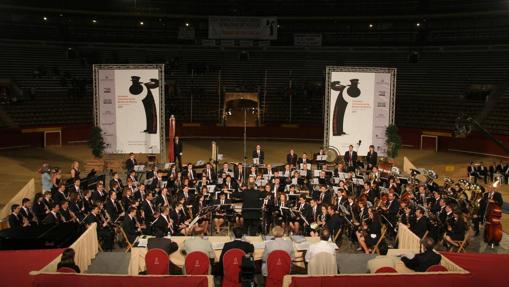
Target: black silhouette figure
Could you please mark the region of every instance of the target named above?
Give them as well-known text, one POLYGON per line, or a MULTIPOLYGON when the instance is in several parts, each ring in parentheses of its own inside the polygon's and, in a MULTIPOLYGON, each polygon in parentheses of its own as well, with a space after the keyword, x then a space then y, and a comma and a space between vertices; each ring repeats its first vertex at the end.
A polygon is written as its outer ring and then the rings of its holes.
POLYGON ((356 98, 360 96, 361 92, 359 88, 358 89, 359 80, 357 79, 351 79, 350 81, 351 83, 348 89, 347 90, 347 94, 351 97, 356 98))
MULTIPOLYGON (((340 81, 335 81, 331 83, 331 89, 340 92, 338 96, 335 103, 333 117, 333 136, 340 136, 345 134, 343 124, 344 126, 344 118, 346 110, 348 103, 343 96, 343 92, 346 86, 340 84, 340 81)), ((360 89, 358 88, 359 80, 357 79, 350 79, 351 84, 347 90, 347 93, 350 97, 355 98, 359 97, 361 93, 360 89)))
MULTIPOLYGON (((146 116, 146 128, 143 132, 151 134, 157 134, 157 111, 154 98, 151 89, 155 89, 155 88, 159 87, 159 81, 156 79, 150 79, 150 82, 144 83, 144 84, 147 89, 147 95, 142 101, 144 108, 146 116)), ((140 81, 140 77, 136 76, 131 77, 132 84, 129 89, 130 93, 134 95, 139 95, 143 90, 142 84, 140 81)))

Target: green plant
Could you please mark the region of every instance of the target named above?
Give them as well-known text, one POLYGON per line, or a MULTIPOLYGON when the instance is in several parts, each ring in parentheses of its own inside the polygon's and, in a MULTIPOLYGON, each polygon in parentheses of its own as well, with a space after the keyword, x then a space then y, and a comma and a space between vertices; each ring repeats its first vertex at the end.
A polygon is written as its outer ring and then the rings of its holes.
POLYGON ((93 155, 98 158, 102 157, 104 150, 106 146, 103 137, 101 128, 97 127, 93 127, 88 141, 88 144, 90 148, 93 155))
POLYGON ((398 154, 401 147, 401 139, 397 131, 399 130, 397 128, 393 123, 386 128, 385 134, 386 136, 387 152, 387 156, 392 159, 396 158, 398 154))

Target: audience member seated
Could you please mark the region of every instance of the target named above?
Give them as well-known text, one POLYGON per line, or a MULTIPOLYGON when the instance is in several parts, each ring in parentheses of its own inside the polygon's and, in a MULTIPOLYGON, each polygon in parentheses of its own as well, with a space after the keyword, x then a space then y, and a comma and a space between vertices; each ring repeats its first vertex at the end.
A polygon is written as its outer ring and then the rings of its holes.
POLYGON ((57 265, 57 270, 64 267, 73 269, 76 273, 80 273, 80 267, 76 265, 74 260, 75 258, 75 253, 74 249, 70 248, 68 248, 63 251, 61 258, 61 260, 57 265))
POLYGON ((223 258, 225 253, 229 250, 234 249, 239 249, 243 250, 246 254, 253 254, 254 252, 254 245, 250 243, 243 240, 243 232, 242 228, 238 227, 234 227, 232 231, 235 237, 233 241, 227 242, 224 244, 220 257, 218 266, 219 274, 223 275, 222 274, 223 258))
POLYGON ((335 256, 336 252, 335 248, 334 247, 329 241, 330 235, 330 231, 326 228, 325 228, 321 230, 320 235, 320 241, 316 243, 310 244, 305 256, 305 261, 308 262, 313 258, 316 254, 324 252, 335 256))
POLYGON ((293 261, 295 254, 293 243, 291 240, 283 240, 284 233, 284 229, 280 226, 275 226, 272 230, 272 236, 274 236, 273 240, 266 241, 264 251, 262 258, 263 263, 262 264, 262 272, 263 276, 267 276, 268 272, 267 271, 267 263, 268 255, 273 251, 278 250, 282 250, 287 252, 292 260, 293 261))
POLYGON ((423 253, 416 254, 412 259, 406 257, 402 257, 401 259, 407 268, 411 269, 418 272, 425 272, 430 266, 440 264, 441 260, 441 255, 434 252, 433 248, 435 244, 434 240, 430 237, 427 237, 422 240, 422 244, 424 249, 423 253))
POLYGON ((194 229, 195 237, 189 238, 184 241, 184 245, 183 250, 186 254, 188 254, 195 251, 199 251, 204 253, 208 255, 210 260, 213 261, 215 258, 215 252, 212 246, 211 242, 203 237, 204 230, 201 228, 196 228, 194 229))

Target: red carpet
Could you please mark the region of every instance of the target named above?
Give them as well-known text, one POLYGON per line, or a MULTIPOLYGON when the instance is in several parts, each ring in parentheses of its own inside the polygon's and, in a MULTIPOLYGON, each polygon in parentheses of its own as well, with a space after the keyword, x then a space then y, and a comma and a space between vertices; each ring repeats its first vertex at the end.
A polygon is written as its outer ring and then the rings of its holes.
POLYGON ((30 250, 8 251, 0 251, 0 270, 1 286, 10 287, 27 287, 32 286, 32 279, 29 275, 29 272, 41 269, 63 252, 63 249, 48 249, 46 250, 30 250))

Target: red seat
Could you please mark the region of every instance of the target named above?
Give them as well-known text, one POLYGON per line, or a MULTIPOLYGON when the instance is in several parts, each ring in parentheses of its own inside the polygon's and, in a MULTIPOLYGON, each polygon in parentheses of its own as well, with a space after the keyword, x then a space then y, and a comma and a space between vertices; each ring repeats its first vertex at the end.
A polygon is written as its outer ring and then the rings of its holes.
POLYGON ((147 270, 147 274, 152 275, 165 275, 169 274, 169 257, 167 253, 161 249, 155 248, 148 251, 145 256, 145 262, 147 270))
POLYGON ((449 270, 446 267, 440 264, 436 264, 438 265, 433 265, 427 268, 426 272, 446 272, 449 270))
POLYGON ((76 273, 76 272, 73 268, 67 267, 62 267, 58 269, 57 272, 64 273, 76 273))
POLYGON ((397 269, 396 271, 393 267, 385 266, 386 267, 382 267, 376 270, 375 273, 397 273, 397 269))
POLYGON ((239 282, 239 274, 241 270, 242 259, 245 255, 244 251, 240 249, 230 249, 224 254, 223 259, 223 271, 224 275, 223 278, 222 287, 240 287, 241 285, 239 282))
POLYGON ((265 281, 265 287, 282 287, 283 277, 291 272, 291 259, 289 255, 286 251, 280 250, 276 250, 271 252, 268 256, 267 261, 267 269, 268 273, 267 277, 265 281))
POLYGON ((187 275, 208 275, 209 273, 210 264, 208 256, 204 252, 196 251, 190 253, 186 255, 185 260, 185 270, 187 275))

